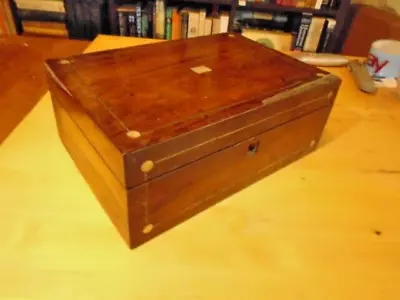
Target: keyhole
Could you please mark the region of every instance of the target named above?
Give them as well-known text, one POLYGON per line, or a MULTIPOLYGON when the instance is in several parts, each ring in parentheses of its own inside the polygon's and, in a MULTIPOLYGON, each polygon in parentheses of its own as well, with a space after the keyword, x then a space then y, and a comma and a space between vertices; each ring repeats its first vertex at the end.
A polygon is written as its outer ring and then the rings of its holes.
POLYGON ((251 155, 252 155, 258 152, 258 150, 260 142, 258 141, 255 143, 251 143, 248 147, 248 154, 251 155))

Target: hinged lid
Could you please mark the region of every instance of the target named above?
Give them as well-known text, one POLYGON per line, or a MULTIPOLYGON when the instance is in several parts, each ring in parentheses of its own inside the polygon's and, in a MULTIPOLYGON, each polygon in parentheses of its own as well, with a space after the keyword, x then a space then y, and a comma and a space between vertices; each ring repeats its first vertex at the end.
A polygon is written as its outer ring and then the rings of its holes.
MULTIPOLYGON (((210 36, 152 44, 128 48, 75 56, 67 59, 51 60, 47 64, 54 80, 80 105, 114 145, 125 156, 127 172, 125 184, 130 187, 162 173, 178 167, 209 153, 228 146, 230 141, 216 143, 206 151, 200 150, 193 156, 186 151, 246 126, 243 122, 236 122, 235 117, 251 111, 255 111, 270 104, 266 100, 273 96, 317 80, 327 73, 263 46, 238 35, 221 34, 210 36), (147 161, 152 161, 154 166, 144 175, 140 167, 147 161)), ((251 122, 257 122, 277 112, 273 110, 254 115, 251 122)), ((284 110, 283 106, 277 109, 284 110)))

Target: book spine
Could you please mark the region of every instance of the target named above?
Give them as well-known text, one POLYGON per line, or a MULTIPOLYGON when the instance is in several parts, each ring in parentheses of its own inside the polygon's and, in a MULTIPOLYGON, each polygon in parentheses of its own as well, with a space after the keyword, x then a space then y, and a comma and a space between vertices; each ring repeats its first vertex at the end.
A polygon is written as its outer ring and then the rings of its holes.
POLYGON ((324 43, 326 36, 328 26, 329 22, 327 18, 324 23, 321 35, 317 49, 316 53, 321 53, 323 50, 324 43))
POLYGON ((141 37, 142 35, 142 14, 141 3, 138 2, 136 6, 136 35, 137 37, 141 37))
POLYGON ((189 16, 188 31, 188 38, 198 37, 199 23, 199 12, 194 10, 189 12, 189 16))
POLYGON ((142 11, 141 19, 142 21, 141 23, 142 37, 149 37, 149 16, 148 5, 146 5, 142 11))
POLYGON ((15 1, 18 8, 19 9, 26 9, 43 11, 56 12, 65 12, 64 2, 62 1, 52 1, 32 0, 19 0, 15 1))
POLYGON ((296 41, 299 31, 301 23, 301 19, 302 19, 300 15, 295 15, 290 19, 291 21, 291 26, 290 31, 292 35, 292 41, 291 50, 294 50, 295 48, 296 41))
POLYGON ((166 34, 166 39, 168 40, 172 40, 172 24, 173 8, 171 7, 167 7, 166 12, 166 21, 165 19, 166 26, 166 30, 165 28, 166 34))
POLYGON ((157 0, 156 3, 156 16, 155 20, 156 24, 156 37, 160 39, 165 39, 165 5, 164 0, 157 0))
POLYGON ((103 31, 102 13, 101 8, 100 6, 89 6, 91 18, 90 17, 90 21, 92 29, 90 38, 94 38, 103 31))
POLYGON ((329 3, 329 8, 331 9, 335 9, 338 7, 337 3, 338 5, 338 1, 336 0, 330 0, 329 3))
POLYGON ((219 34, 220 32, 220 24, 221 22, 220 17, 214 17, 212 21, 212 34, 219 34))
POLYGON ((220 20, 220 31, 221 33, 225 33, 228 32, 229 20, 229 13, 225 12, 223 13, 221 13, 220 20))
POLYGON ((206 11, 205 9, 201 9, 199 12, 199 24, 198 35, 200 36, 204 36, 205 26, 206 11))
POLYGON ((312 18, 312 14, 304 13, 303 13, 295 43, 294 48, 293 50, 298 51, 302 51, 302 50, 304 46, 305 40, 307 36, 311 22, 312 18))
POLYGON ((40 35, 44 36, 63 37, 68 37, 68 33, 66 29, 64 30, 60 30, 49 28, 37 27, 33 27, 24 25, 24 33, 27 34, 40 35))
POLYGON ((155 37, 155 33, 154 26, 155 26, 154 19, 155 11, 154 6, 155 8, 154 2, 150 1, 147 3, 148 11, 148 36, 149 38, 153 38, 155 37))
POLYGON ((136 13, 134 12, 128 14, 128 22, 129 32, 129 36, 137 36, 136 23, 135 16, 136 18, 136 13))
POLYGON ((321 47, 320 52, 324 53, 328 52, 328 48, 334 31, 336 26, 336 20, 332 19, 328 19, 328 22, 326 30, 324 35, 323 42, 323 43, 321 47))
POLYGON ((20 19, 24 20, 41 21, 63 22, 67 21, 66 20, 66 14, 64 13, 56 12, 52 12, 38 11, 34 10, 20 9, 18 12, 20 19))
POLYGON ((311 52, 316 52, 318 48, 319 42, 320 42, 323 29, 326 19, 318 17, 313 17, 307 35, 303 48, 304 51, 311 52))
POLYGON ((172 24, 172 39, 174 40, 181 39, 182 35, 181 29, 182 30, 181 25, 182 27, 181 20, 181 16, 179 13, 177 8, 176 7, 173 9, 172 24))
POLYGON ((321 9, 329 9, 329 0, 322 0, 321 9))
POLYGON ((181 14, 181 20, 182 34, 182 38, 186 39, 187 37, 188 39, 188 21, 189 17, 188 12, 184 12, 182 13, 181 14))
POLYGON ((118 12, 119 24, 119 28, 120 36, 126 36, 128 35, 127 20, 127 15, 123 12, 118 12))
POLYGON ((317 0, 314 7, 316 9, 321 9, 322 3, 323 0, 317 0))
POLYGON ((296 7, 306 7, 306 1, 304 0, 300 0, 295 3, 296 7))
POLYGON ((204 35, 211 35, 212 33, 212 18, 208 17, 205 20, 205 26, 204 35))

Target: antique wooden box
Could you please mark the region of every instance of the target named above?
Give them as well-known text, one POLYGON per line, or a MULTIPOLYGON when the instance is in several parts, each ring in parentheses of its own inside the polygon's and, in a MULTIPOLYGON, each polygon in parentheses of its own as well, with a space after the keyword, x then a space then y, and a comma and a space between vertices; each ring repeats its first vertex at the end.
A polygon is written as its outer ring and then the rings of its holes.
POLYGON ((261 178, 314 150, 324 129, 340 84, 340 79, 321 70, 303 63, 238 35, 222 34, 211 36, 153 44, 70 57, 46 62, 52 99, 60 137, 73 159, 117 229, 130 247, 136 247, 261 178))

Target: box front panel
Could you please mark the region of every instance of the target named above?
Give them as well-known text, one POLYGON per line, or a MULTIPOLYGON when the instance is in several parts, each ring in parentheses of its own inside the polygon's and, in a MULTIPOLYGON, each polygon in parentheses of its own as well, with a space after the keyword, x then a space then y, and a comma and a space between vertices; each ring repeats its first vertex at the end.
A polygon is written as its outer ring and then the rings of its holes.
MULTIPOLYGON (((163 132, 149 138, 156 138, 155 136, 178 136, 174 138, 136 152, 125 155, 126 185, 130 188, 174 170, 182 166, 193 162, 222 149, 235 144, 316 110, 332 104, 335 98, 341 82, 337 77, 328 75, 310 83, 301 85, 295 88, 283 91, 272 97, 254 99, 238 107, 231 107, 225 111, 223 117, 210 114, 204 119, 194 119, 192 123, 183 125, 184 130, 191 133, 178 135, 179 127, 174 128, 166 127, 163 132), (152 172, 148 173, 146 179, 140 169, 140 164, 149 159, 153 160, 157 166, 152 172), (218 118, 223 120, 217 122, 218 118)), ((143 135, 139 140, 147 138, 143 135)))
POLYGON ((208 156, 193 163, 150 181, 128 192, 130 226, 132 241, 132 246, 136 246, 170 228, 198 212, 219 201, 224 197, 242 188, 282 166, 287 164, 315 148, 318 142, 330 111, 330 105, 306 115, 208 156))

